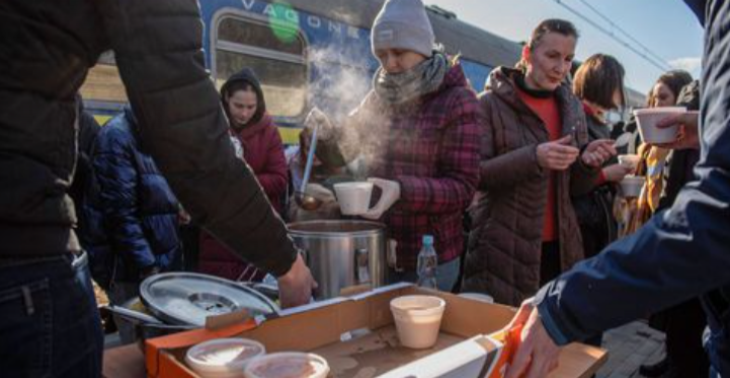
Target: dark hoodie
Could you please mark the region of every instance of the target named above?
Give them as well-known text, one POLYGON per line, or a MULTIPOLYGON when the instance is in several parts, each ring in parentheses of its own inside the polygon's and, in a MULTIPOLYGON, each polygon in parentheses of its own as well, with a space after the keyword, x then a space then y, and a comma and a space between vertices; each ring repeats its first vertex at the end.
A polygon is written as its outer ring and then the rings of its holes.
POLYGON ((245 68, 231 76, 221 88, 221 100, 230 124, 232 128, 236 129, 237 127, 232 123, 227 100, 236 90, 240 90, 246 84, 250 85, 256 93, 258 106, 256 112, 246 126, 252 125, 257 123, 263 118, 266 113, 266 106, 264 97, 260 82, 258 78, 250 68, 245 68))
MULTIPOLYGON (((250 69, 245 69, 229 79, 221 89, 221 96, 224 107, 228 113, 228 108, 225 99, 231 92, 240 89, 242 83, 249 83, 257 93, 259 107, 253 118, 243 127, 237 128, 231 123, 231 134, 241 142, 244 150, 244 158, 255 174, 256 178, 266 194, 272 206, 281 214, 283 213, 283 200, 286 195, 288 179, 288 170, 282 141, 277 128, 274 124, 271 117, 266 113, 263 95, 259 81, 250 69)), ((246 269, 250 266, 243 262, 238 256, 207 233, 202 233, 201 238, 201 255, 199 266, 201 272, 232 279, 248 279, 259 280, 263 278, 263 272, 254 275, 255 269, 246 269), (246 271, 252 272, 241 277, 241 274, 246 271)))

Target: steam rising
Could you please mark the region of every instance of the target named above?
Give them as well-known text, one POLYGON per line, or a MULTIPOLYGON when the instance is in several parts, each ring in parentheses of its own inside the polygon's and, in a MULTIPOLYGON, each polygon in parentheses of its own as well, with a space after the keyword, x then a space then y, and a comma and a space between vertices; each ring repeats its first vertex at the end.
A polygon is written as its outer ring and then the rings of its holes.
POLYGON ((380 107, 372 106, 372 101, 366 97, 372 86, 372 74, 361 65, 370 59, 370 51, 338 51, 332 48, 325 49, 311 49, 308 54, 317 79, 310 85, 312 103, 317 104, 330 118, 340 137, 339 148, 346 160, 353 162, 348 167, 359 176, 364 174, 363 170, 384 156, 385 148, 389 139, 389 119, 380 107))

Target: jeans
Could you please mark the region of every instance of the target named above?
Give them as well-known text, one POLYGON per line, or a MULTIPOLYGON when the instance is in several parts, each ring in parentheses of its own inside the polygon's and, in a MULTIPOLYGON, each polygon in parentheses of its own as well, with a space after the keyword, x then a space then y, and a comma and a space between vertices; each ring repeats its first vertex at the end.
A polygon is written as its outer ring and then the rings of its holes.
POLYGON ((63 255, 6 261, 0 259, 0 370, 2 376, 13 377, 62 377, 75 378, 100 377, 103 348, 103 335, 89 272, 86 253, 78 257, 69 254, 63 255))
MULTIPOLYGON (((436 279, 438 290, 451 293, 458 279, 460 271, 460 264, 461 258, 457 258, 453 260, 438 266, 436 270, 436 279)), ((416 283, 418 280, 417 272, 413 271, 398 272, 390 268, 388 268, 387 280, 389 284, 401 282, 409 282, 416 283)))
POLYGON ((714 368, 711 367, 710 369, 710 373, 709 377, 712 378, 722 378, 717 372, 714 368))

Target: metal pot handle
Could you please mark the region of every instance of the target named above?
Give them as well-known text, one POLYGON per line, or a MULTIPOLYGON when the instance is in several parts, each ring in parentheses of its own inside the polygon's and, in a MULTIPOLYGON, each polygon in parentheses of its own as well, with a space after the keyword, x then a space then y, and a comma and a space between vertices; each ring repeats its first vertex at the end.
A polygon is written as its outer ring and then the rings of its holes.
POLYGON ((120 306, 113 305, 109 305, 105 307, 113 313, 130 321, 134 323, 147 324, 160 325, 164 325, 164 323, 158 319, 154 317, 141 312, 136 311, 125 308, 120 306))
POLYGON ((354 257, 355 277, 358 285, 371 283, 371 277, 369 264, 369 260, 370 254, 368 249, 365 248, 355 249, 354 257))

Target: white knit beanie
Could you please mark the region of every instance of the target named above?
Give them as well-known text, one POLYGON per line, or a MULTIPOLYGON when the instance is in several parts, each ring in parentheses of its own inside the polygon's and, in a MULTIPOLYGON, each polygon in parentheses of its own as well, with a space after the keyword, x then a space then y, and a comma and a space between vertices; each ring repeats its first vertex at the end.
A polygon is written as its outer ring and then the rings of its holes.
POLYGON ((371 41, 373 53, 377 50, 391 48, 413 51, 431 58, 435 42, 435 37, 423 3, 419 0, 387 0, 375 20, 371 32, 371 41))

